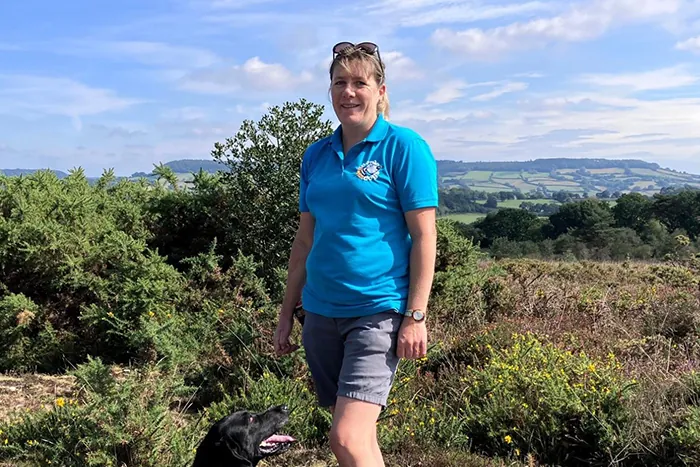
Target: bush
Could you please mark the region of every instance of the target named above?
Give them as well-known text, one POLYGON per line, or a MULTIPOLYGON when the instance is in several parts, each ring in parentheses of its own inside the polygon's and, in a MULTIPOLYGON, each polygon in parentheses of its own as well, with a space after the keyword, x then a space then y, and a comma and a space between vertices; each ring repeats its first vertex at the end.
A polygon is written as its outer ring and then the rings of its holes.
POLYGON ((132 372, 118 384, 111 372, 100 360, 90 360, 75 371, 81 390, 78 399, 57 398, 52 409, 22 414, 1 427, 0 459, 30 462, 35 465, 112 466, 154 466, 181 465, 184 460, 190 459, 200 433, 182 423, 178 412, 168 410, 173 398, 185 398, 193 389, 185 387, 177 376, 171 373, 165 373, 154 367, 132 372))
POLYGON ((223 417, 238 410, 263 411, 274 405, 286 404, 291 410, 290 420, 283 430, 308 446, 317 446, 327 441, 327 434, 330 429, 332 418, 331 414, 325 409, 319 408, 316 404, 316 398, 311 389, 310 382, 307 378, 281 378, 266 370, 259 379, 248 377, 244 382, 234 393, 225 395, 222 401, 214 404, 207 410, 207 423, 211 424, 223 417))
POLYGON ((625 379, 620 372, 621 366, 611 354, 607 361, 597 361, 582 353, 577 355, 543 342, 533 334, 513 334, 507 343, 498 345, 496 340, 484 338, 466 343, 471 362, 458 364, 460 371, 446 372, 439 385, 441 392, 445 394, 446 404, 463 419, 463 433, 469 436, 476 450, 492 455, 506 455, 532 453, 543 462, 568 465, 608 465, 622 445, 621 432, 627 422, 628 412, 625 404, 634 383, 625 379))

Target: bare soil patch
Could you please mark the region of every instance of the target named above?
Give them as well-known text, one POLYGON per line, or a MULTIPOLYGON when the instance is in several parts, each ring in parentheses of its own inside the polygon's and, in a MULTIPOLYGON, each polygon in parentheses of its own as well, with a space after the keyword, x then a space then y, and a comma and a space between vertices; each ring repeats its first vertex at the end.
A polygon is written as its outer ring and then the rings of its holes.
POLYGON ((75 378, 71 376, 54 376, 35 374, 27 374, 19 376, 0 375, 0 423, 9 420, 11 416, 19 411, 33 411, 45 407, 50 407, 59 397, 68 398, 73 397, 75 378))

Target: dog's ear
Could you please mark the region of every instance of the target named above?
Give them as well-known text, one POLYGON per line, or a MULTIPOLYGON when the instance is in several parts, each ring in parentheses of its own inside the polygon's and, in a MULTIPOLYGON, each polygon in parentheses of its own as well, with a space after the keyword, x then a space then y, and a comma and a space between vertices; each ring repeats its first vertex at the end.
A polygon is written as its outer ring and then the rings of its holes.
POLYGON ((243 450, 239 444, 231 441, 227 438, 223 438, 219 443, 225 443, 227 450, 232 456, 234 458, 239 461, 237 465, 243 467, 254 467, 252 461, 243 455, 243 450))

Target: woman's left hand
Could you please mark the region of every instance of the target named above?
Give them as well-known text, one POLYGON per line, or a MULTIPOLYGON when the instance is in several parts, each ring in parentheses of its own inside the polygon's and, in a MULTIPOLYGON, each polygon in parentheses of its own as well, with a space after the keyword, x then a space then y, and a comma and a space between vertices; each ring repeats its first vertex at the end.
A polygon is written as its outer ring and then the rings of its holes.
POLYGON ((425 320, 418 322, 407 316, 402 322, 401 326, 398 333, 397 348, 397 355, 399 358, 416 359, 424 357, 427 352, 427 328, 425 320))

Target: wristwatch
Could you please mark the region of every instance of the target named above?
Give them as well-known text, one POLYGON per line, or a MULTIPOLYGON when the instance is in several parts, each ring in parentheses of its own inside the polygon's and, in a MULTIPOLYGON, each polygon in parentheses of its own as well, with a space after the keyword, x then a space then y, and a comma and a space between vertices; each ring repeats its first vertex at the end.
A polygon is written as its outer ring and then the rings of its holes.
POLYGON ((423 311, 416 309, 412 310, 407 310, 404 312, 404 316, 408 317, 412 317, 416 322, 420 322, 424 320, 425 318, 425 314, 423 311))

